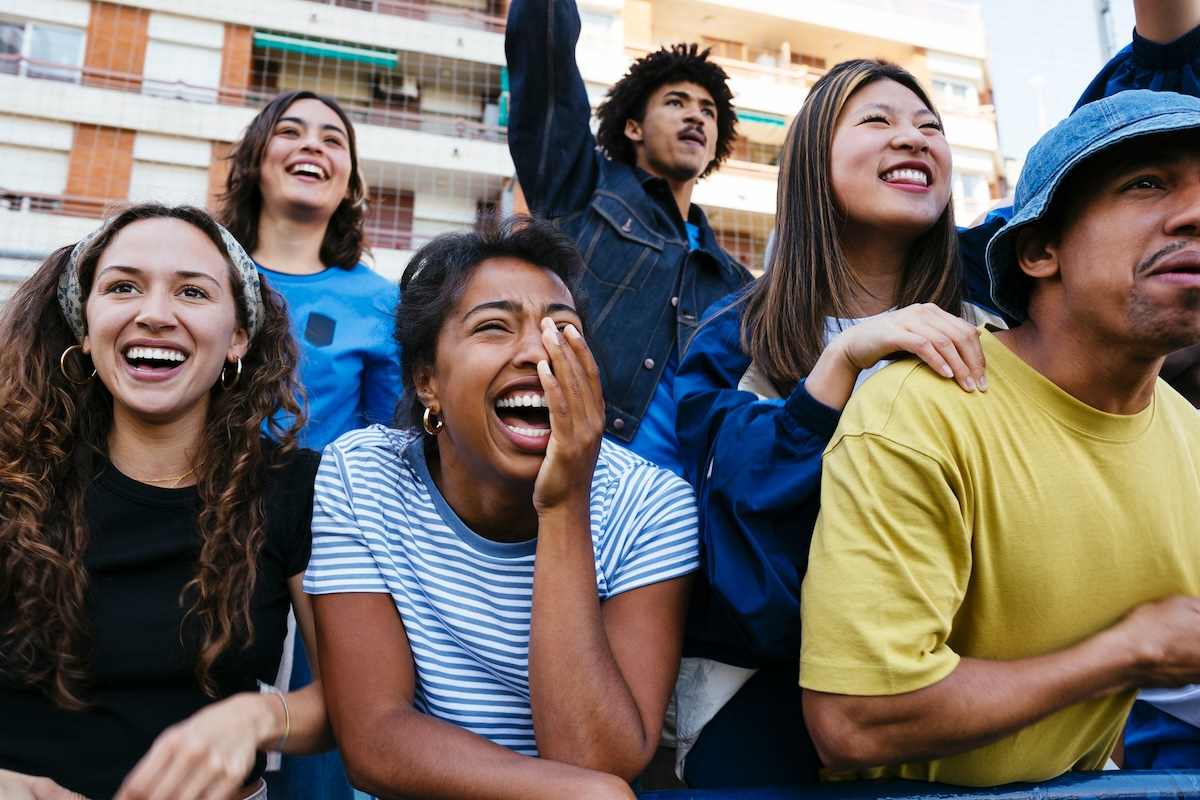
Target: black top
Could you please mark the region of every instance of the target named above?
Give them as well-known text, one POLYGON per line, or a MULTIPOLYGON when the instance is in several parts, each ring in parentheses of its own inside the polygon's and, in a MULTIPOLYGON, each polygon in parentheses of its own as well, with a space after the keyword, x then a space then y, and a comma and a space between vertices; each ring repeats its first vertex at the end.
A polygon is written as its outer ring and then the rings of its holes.
MULTIPOLYGON (((198 498, 195 488, 165 489, 138 483, 107 464, 88 491, 85 503, 89 538, 85 562, 89 577, 87 609, 92 645, 88 669, 92 682, 84 696, 91 706, 83 711, 62 711, 43 694, 0 676, 0 768, 46 776, 94 800, 113 796, 124 778, 163 730, 214 701, 200 689, 193 673, 201 634, 194 614, 183 624, 185 610, 179 603, 181 589, 194 576, 200 543, 196 526, 198 498)), ((252 600, 254 643, 245 651, 238 644, 220 656, 212 672, 220 697, 257 689, 257 680, 273 683, 280 662, 290 601, 287 579, 305 570, 310 555, 313 488, 319 455, 302 450, 286 466, 265 471, 266 536, 252 600)), ((251 781, 260 777, 265 760, 260 753, 251 781)), ((0 629, 7 613, 0 608, 0 629)))

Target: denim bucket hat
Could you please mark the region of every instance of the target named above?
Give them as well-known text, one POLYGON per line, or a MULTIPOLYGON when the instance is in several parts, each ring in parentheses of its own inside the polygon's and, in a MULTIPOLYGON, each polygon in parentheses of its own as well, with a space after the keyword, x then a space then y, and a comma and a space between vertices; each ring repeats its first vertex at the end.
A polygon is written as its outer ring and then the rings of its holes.
POLYGON ((1083 162, 1118 144, 1137 137, 1200 128, 1200 98, 1170 92, 1128 90, 1082 106, 1040 138, 1028 154, 1015 191, 1012 217, 991 239, 985 252, 992 300, 999 309, 1015 319, 1024 320, 1026 302, 1021 283, 1013 279, 1019 271, 1016 254, 1016 235, 1021 228, 1037 221, 1045 215, 1057 190, 1069 174, 1083 162))

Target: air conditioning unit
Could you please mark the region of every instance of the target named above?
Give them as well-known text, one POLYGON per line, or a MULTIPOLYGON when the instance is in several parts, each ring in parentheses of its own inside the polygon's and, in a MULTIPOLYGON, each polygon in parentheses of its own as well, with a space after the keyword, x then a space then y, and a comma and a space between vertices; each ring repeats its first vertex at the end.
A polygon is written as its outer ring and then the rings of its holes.
POLYGON ((391 72, 377 72, 374 77, 373 94, 375 99, 390 102, 398 102, 406 100, 418 100, 420 96, 419 85, 414 77, 391 72))

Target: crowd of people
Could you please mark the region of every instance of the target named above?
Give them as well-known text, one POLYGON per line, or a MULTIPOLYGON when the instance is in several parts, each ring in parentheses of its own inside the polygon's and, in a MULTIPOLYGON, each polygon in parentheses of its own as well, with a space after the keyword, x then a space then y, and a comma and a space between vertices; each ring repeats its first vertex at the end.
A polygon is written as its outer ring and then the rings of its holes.
POLYGON ((506 37, 512 96, 509 145, 531 214, 436 238, 416 252, 397 287, 364 266, 364 191, 353 124, 334 100, 301 90, 272 99, 237 143, 219 211, 135 204, 49 256, 3 310, 0 335, 0 800, 422 797, 627 798, 671 772, 687 786, 711 789, 891 778, 980 786, 1051 779, 1076 769, 1200 767, 1200 3, 1137 0, 1134 39, 1087 88, 1075 110, 1031 149, 1011 203, 969 229, 956 226, 950 196, 952 158, 935 104, 912 73, 882 60, 849 59, 823 74, 796 115, 781 153, 773 249, 757 280, 721 247, 692 190, 732 153, 737 121, 726 74, 694 44, 665 48, 636 61, 599 106, 597 132, 574 54, 581 20, 572 0, 512 0, 506 37))

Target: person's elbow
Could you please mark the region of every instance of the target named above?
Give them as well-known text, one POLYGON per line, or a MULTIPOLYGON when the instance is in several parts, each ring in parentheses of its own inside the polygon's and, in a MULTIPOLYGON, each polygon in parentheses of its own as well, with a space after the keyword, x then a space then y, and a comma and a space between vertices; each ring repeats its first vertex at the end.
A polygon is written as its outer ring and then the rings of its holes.
POLYGON ((868 768, 885 764, 891 760, 888 751, 888 736, 880 728, 865 721, 862 715, 856 712, 856 697, 803 690, 802 694, 804 718, 809 734, 819 758, 825 767, 835 771, 848 771, 868 768))

